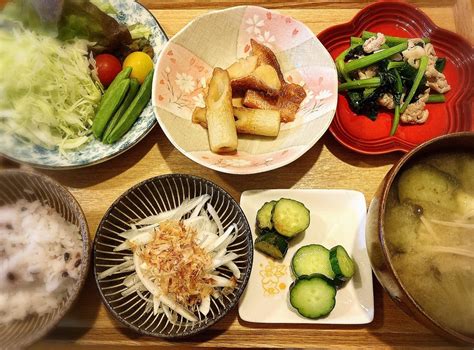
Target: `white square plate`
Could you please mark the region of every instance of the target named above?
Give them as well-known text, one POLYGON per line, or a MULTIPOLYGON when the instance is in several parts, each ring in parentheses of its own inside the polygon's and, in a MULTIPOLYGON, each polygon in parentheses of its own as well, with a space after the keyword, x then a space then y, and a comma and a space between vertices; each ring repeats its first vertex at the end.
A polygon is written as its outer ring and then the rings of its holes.
POLYGON ((254 241, 256 237, 255 228, 256 212, 266 202, 284 197, 301 201, 310 211, 310 225, 306 231, 293 239, 283 261, 274 260, 255 250, 252 270, 248 285, 239 305, 239 314, 242 319, 249 322, 266 323, 349 324, 365 324, 373 321, 374 309, 371 267, 365 244, 366 203, 362 193, 348 190, 291 189, 293 190, 253 190, 242 193, 240 204, 250 224, 254 241), (342 245, 353 259, 356 265, 356 272, 353 278, 341 289, 337 291, 335 309, 325 318, 314 320, 304 318, 291 308, 288 299, 289 287, 293 281, 290 265, 293 255, 300 247, 313 243, 322 245, 329 249, 337 245, 342 245))

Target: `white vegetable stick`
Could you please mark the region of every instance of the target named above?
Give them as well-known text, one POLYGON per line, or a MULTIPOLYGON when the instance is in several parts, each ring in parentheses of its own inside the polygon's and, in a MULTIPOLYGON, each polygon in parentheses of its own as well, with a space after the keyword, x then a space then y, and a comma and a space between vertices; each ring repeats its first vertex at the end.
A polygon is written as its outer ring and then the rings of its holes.
POLYGON ((176 206, 174 213, 170 219, 171 220, 180 220, 186 211, 186 207, 187 209, 189 202, 190 204, 190 200, 186 198, 183 201, 177 208, 176 206))
POLYGON ((196 243, 202 248, 203 244, 204 246, 207 241, 208 241, 209 235, 200 233, 198 231, 198 234, 196 238, 196 243))
POLYGON ((207 224, 209 220, 209 218, 204 216, 195 216, 197 217, 190 218, 183 220, 183 224, 188 228, 190 228, 195 229, 199 234, 199 232, 204 230, 208 225, 207 224))
POLYGON ((216 234, 209 232, 205 232, 207 233, 207 237, 206 241, 205 241, 200 244, 201 248, 207 250, 207 247, 217 240, 219 238, 216 234))
POLYGON ((221 276, 213 275, 209 275, 209 278, 213 279, 216 287, 228 287, 232 288, 235 287, 235 281, 231 280, 232 279, 227 279, 221 276))
POLYGON ((162 212, 157 215, 153 215, 140 220, 134 224, 138 225, 143 225, 158 224, 162 222, 163 221, 171 219, 176 212, 178 208, 163 212, 162 212))
POLYGON ((145 298, 141 291, 139 290, 137 290, 137 293, 141 299, 142 299, 149 304, 153 305, 153 297, 145 298))
POLYGON ((208 224, 207 231, 211 232, 217 235, 218 233, 218 229, 217 224, 213 221, 210 220, 208 224))
POLYGON ((137 283, 139 280, 138 276, 135 274, 131 274, 124 279, 123 283, 126 287, 130 287, 137 283))
POLYGON ((121 251, 129 249, 132 247, 132 243, 134 245, 144 245, 148 243, 153 239, 154 235, 153 233, 148 232, 144 232, 137 235, 136 235, 133 239, 127 240, 121 243, 121 244, 114 248, 114 251, 121 251))
POLYGON ((219 217, 213 206, 209 203, 208 202, 207 209, 208 211, 211 216, 216 224, 218 228, 218 234, 221 235, 224 233, 224 229, 219 217))
POLYGON ((157 315, 158 313, 159 308, 161 303, 158 297, 154 296, 153 297, 153 315, 157 315))
POLYGON ((171 299, 164 295, 160 295, 160 301, 165 305, 169 307, 188 320, 195 322, 199 320, 189 311, 171 299))
POLYGON ((176 220, 181 220, 182 216, 194 209, 201 201, 204 195, 202 196, 196 197, 190 200, 189 199, 185 199, 182 204, 178 207, 176 212, 171 219, 176 220))
POLYGON ((222 241, 219 245, 214 248, 213 251, 217 251, 219 252, 223 250, 226 251, 228 246, 234 239, 235 235, 230 234, 230 235, 226 237, 226 239, 222 241))
POLYGON ((172 314, 172 313, 170 309, 167 305, 163 305, 163 310, 166 316, 170 321, 173 325, 176 321, 176 315, 172 314))
POLYGON ((151 303, 147 303, 145 308, 143 312, 145 314, 146 314, 151 311, 152 311, 153 307, 153 304, 151 303))
POLYGON ((221 248, 223 249, 218 250, 215 256, 214 255, 214 259, 217 258, 223 257, 226 253, 227 249, 225 248, 221 248))
POLYGON ((133 262, 131 261, 126 261, 118 265, 116 265, 98 274, 98 279, 100 280, 112 275, 118 273, 126 271, 126 269, 133 265, 133 262))
POLYGON ((206 317, 210 310, 210 298, 211 297, 207 296, 203 298, 199 307, 199 311, 206 317))
POLYGON ((212 269, 216 269, 220 266, 232 261, 238 257, 237 254, 233 253, 230 253, 222 257, 216 258, 213 259, 212 264, 212 269))
POLYGON ((137 230, 135 229, 131 229, 129 230, 123 231, 123 232, 118 234, 118 236, 119 236, 126 239, 127 240, 132 238, 141 233, 137 230))
POLYGON ((219 298, 221 294, 220 293, 217 289, 214 289, 212 293, 213 294, 211 294, 214 299, 218 299, 219 298))
POLYGON ((139 282, 135 284, 129 288, 128 288, 121 293, 123 297, 124 296, 125 297, 132 294, 141 289, 145 290, 145 288, 141 282, 139 280, 139 282))
POLYGON ((138 228, 127 230, 119 234, 118 235, 126 239, 130 239, 134 237, 136 237, 134 236, 143 232, 152 232, 154 229, 155 228, 159 226, 159 223, 155 224, 149 225, 136 229, 138 228))
POLYGON ((131 241, 127 240, 123 242, 112 250, 116 252, 118 251, 122 251, 125 250, 130 249, 131 245, 130 247, 130 242, 131 241))
POLYGON ((206 195, 201 196, 201 201, 194 209, 190 217, 190 218, 194 218, 194 217, 198 216, 198 215, 201 211, 201 210, 204 206, 207 201, 211 198, 210 195, 206 194, 206 195))
POLYGON ((149 292, 154 296, 158 296, 161 294, 159 290, 155 285, 150 279, 146 278, 142 272, 140 265, 141 265, 141 261, 137 253, 134 253, 134 257, 133 261, 136 273, 140 280, 149 292))
POLYGON ((229 269, 234 275, 237 279, 240 279, 241 274, 239 269, 237 265, 232 261, 225 264, 223 265, 229 268, 229 269))
POLYGON ((234 229, 234 227, 232 224, 223 234, 219 236, 217 240, 215 241, 205 249, 208 251, 214 251, 220 247, 222 243, 226 242, 225 241, 231 234, 234 229))

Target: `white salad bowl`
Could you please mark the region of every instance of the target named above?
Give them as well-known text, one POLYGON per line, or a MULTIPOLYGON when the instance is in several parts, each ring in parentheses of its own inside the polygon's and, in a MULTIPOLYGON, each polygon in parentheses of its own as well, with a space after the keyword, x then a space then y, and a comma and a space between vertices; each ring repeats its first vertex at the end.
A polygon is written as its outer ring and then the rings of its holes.
MULTIPOLYGON (((121 154, 131 148, 144 138, 152 129, 156 122, 153 112, 151 100, 133 126, 119 141, 111 145, 105 144, 91 136, 91 140, 83 146, 75 150, 62 154, 56 149, 47 149, 24 140, 13 134, 0 131, 0 154, 12 160, 29 164, 35 167, 53 169, 69 169, 85 167, 106 161, 121 154)), ((153 48, 155 65, 163 46, 168 39, 164 31, 151 12, 134 0, 108 0, 117 13, 111 15, 120 23, 124 23, 128 25, 139 23, 143 24, 151 29, 150 43, 153 48)))

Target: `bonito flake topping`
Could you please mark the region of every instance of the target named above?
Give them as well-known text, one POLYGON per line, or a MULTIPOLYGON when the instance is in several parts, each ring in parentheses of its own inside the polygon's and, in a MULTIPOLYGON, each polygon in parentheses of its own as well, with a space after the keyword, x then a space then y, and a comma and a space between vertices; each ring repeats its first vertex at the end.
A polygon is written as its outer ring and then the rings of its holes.
POLYGON ((203 298, 210 295, 213 290, 213 281, 208 274, 211 269, 212 257, 196 243, 196 231, 192 228, 187 228, 182 222, 174 221, 164 221, 155 232, 155 236, 153 241, 138 249, 137 252, 141 259, 147 265, 142 271, 153 280, 156 285, 160 287, 164 294, 172 295, 178 303, 188 306, 193 306, 201 302, 203 298))

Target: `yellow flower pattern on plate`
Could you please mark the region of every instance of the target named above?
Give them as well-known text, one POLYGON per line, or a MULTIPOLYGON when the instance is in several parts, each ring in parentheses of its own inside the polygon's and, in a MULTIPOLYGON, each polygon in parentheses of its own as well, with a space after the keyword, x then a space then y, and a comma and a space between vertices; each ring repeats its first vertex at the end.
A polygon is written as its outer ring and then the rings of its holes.
POLYGON ((285 290, 286 290, 286 284, 280 281, 281 278, 286 275, 287 267, 283 264, 269 260, 265 265, 260 263, 260 268, 259 275, 260 273, 262 287, 264 291, 264 296, 274 296, 285 290))

